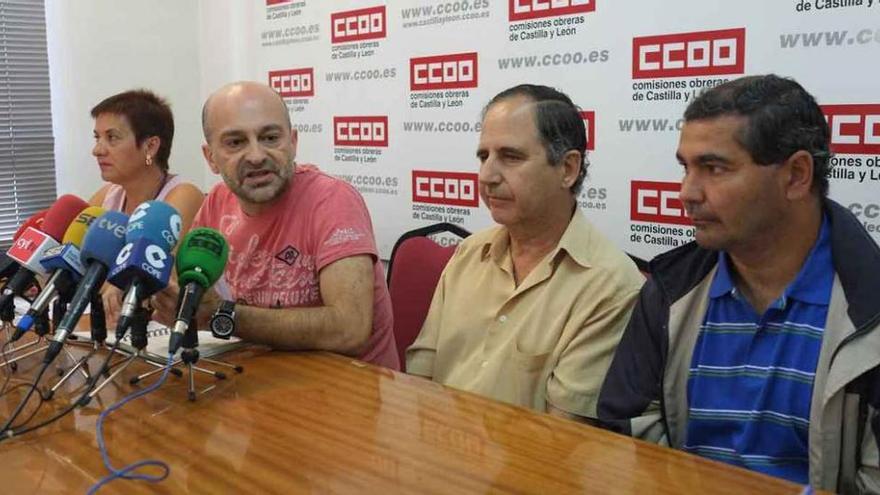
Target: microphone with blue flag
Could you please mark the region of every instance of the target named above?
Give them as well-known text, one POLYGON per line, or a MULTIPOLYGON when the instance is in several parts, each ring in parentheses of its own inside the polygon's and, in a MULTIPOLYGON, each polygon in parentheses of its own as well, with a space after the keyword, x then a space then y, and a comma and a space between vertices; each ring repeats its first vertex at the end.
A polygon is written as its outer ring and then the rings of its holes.
POLYGON ((43 291, 37 296, 24 316, 20 319, 10 340, 15 342, 27 331, 31 329, 37 317, 47 308, 53 297, 57 294, 66 303, 72 296, 72 291, 77 283, 84 273, 85 269, 82 263, 80 250, 87 230, 94 220, 106 212, 105 208, 96 206, 91 206, 82 210, 68 227, 64 234, 62 244, 46 251, 40 262, 45 270, 53 273, 44 286, 43 291))
POLYGON ((81 260, 85 268, 84 274, 71 300, 70 306, 58 325, 44 357, 44 363, 50 363, 57 356, 68 337, 72 333, 89 303, 100 289, 106 278, 110 268, 114 266, 116 258, 125 244, 125 238, 128 216, 118 211, 108 211, 94 221, 88 230, 83 241, 81 260))
POLYGON ((121 339, 129 327, 136 312, 141 307, 144 300, 167 286, 174 264, 174 259, 171 253, 177 243, 182 226, 182 220, 177 210, 163 202, 154 200, 142 203, 134 210, 127 226, 126 243, 118 255, 107 281, 125 291, 116 330, 116 338, 121 339))

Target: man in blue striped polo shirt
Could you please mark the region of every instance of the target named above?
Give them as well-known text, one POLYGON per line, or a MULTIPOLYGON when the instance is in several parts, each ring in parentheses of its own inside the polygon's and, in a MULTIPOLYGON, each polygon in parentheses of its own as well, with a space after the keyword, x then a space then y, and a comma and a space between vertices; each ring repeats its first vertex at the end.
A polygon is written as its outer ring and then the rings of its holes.
POLYGON ((770 75, 745 77, 716 86, 697 97, 686 109, 676 157, 683 170, 680 198, 695 227, 695 241, 658 256, 650 264, 652 276, 644 286, 602 387, 597 407, 598 419, 610 428, 707 457, 823 489, 847 493, 880 492, 880 249, 853 213, 827 197, 830 160, 830 129, 816 100, 793 80, 770 75))
POLYGON ((684 449, 697 454, 803 483, 808 481, 808 430, 813 381, 819 355, 834 275, 828 233, 828 223, 825 219, 820 230, 819 237, 794 281, 760 314, 737 288, 730 266, 730 257, 722 250, 718 255, 718 268, 709 289, 708 309, 694 348, 687 390, 689 401, 689 419, 684 449))

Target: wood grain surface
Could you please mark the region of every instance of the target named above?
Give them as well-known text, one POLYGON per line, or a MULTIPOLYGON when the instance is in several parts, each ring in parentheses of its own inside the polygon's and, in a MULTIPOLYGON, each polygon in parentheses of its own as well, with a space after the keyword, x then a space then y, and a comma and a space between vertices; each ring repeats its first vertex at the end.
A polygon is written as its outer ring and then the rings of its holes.
MULTIPOLYGON (((501 493, 727 493, 798 494, 802 489, 797 485, 610 433, 605 431, 457 391, 420 379, 327 353, 285 353, 253 348, 235 352, 226 359, 244 366, 244 374, 229 373, 226 381, 197 374, 197 386, 204 390, 193 403, 186 398, 187 379, 171 376, 159 390, 127 405, 109 417, 104 432, 115 468, 148 457, 169 463, 172 474, 159 484, 124 480, 113 481, 98 493, 218 494, 223 493, 415 493, 424 494, 501 493)), ((44 429, 0 443, 0 492, 30 494, 83 493, 106 473, 96 444, 95 425, 99 411, 135 389, 151 384, 155 377, 133 387, 127 378, 150 367, 138 362, 125 377, 102 391, 97 400, 44 429)), ((78 375, 38 412, 36 419, 48 417, 78 396, 84 379, 78 375)), ((26 388, 21 387, 0 398, 0 417, 6 420, 26 388)), ((18 383, 33 376, 40 360, 23 361, 11 383, 18 383)), ((48 387, 58 379, 53 369, 41 382, 48 387)), ((71 359, 64 357, 57 362, 68 367, 71 359)), ((95 370, 100 362, 94 357, 90 363, 95 370)))

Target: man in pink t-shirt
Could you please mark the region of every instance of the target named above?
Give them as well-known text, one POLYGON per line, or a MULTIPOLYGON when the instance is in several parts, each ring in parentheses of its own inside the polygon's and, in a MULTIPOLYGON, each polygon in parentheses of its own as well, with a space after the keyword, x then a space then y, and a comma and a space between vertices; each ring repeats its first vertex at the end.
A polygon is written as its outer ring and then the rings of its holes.
MULTIPOLYGON (((212 291, 205 295, 197 315, 199 328, 207 328, 208 321, 221 305, 228 311, 234 303, 235 335, 248 341, 288 350, 326 350, 354 356, 377 365, 400 369, 392 329, 393 325, 390 299, 378 258, 369 213, 359 193, 346 183, 317 171, 314 167, 297 167, 294 160, 298 138, 282 98, 267 86, 249 81, 227 85, 208 98, 203 110, 203 125, 207 143, 202 148, 211 170, 225 180, 212 189, 192 224, 219 229, 230 245, 230 257, 223 276, 230 301, 224 302, 212 291)), ((160 321, 172 321, 177 294, 166 290, 156 301, 160 321)))

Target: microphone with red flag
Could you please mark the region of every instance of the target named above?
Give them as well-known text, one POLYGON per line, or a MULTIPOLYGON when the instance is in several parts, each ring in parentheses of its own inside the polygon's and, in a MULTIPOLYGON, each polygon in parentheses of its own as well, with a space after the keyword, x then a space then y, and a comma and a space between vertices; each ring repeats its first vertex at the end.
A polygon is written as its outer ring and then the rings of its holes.
POLYGON ((16 261, 22 267, 7 282, 0 295, 0 308, 8 303, 14 296, 21 295, 33 282, 36 274, 47 274, 46 270, 40 262, 47 250, 58 246, 66 230, 80 212, 89 206, 85 201, 73 195, 63 195, 48 209, 44 218, 41 229, 30 227, 26 228, 7 252, 8 256, 16 261))
MULTIPOLYGON (((19 269, 20 265, 13 258, 9 257, 7 253, 3 253, 0 257, 0 280, 6 280, 13 276, 19 269)), ((18 229, 13 237, 13 244, 27 228, 34 228, 40 230, 47 210, 42 210, 28 218, 18 229)))

